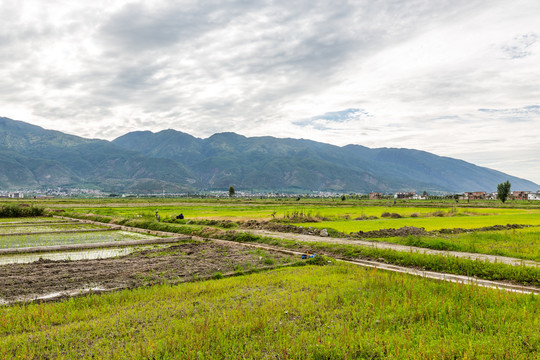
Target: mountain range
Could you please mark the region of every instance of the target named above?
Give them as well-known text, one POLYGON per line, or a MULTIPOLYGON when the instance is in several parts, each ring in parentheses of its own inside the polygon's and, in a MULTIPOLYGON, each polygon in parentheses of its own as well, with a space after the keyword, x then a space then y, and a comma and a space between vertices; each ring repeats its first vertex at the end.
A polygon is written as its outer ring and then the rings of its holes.
POLYGON ((509 180, 513 189, 536 190, 540 187, 533 182, 459 160, 411 149, 383 148, 373 149, 357 145, 338 146, 302 139, 285 139, 270 137, 247 137, 233 133, 218 133, 204 140, 176 130, 166 130, 155 133, 148 131, 131 132, 111 141, 84 138, 46 129, 20 121, 0 117, 0 190, 29 188, 72 187, 98 188, 105 191, 145 193, 158 192, 192 192, 204 190, 226 190, 233 185, 237 190, 302 192, 319 191, 348 192, 391 192, 402 191, 431 192, 495 191, 497 184, 509 180))

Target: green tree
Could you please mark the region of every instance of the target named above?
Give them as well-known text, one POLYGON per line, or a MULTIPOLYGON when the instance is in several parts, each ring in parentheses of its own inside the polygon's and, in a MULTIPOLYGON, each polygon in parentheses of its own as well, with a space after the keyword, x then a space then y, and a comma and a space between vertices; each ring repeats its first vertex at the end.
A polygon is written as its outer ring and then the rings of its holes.
POLYGON ((230 186, 229 189, 229 197, 234 197, 235 193, 235 190, 233 186, 230 186))
POLYGON ((505 203, 510 193, 511 187, 511 183, 508 181, 506 181, 506 182, 498 184, 497 189, 497 195, 498 199, 505 203))

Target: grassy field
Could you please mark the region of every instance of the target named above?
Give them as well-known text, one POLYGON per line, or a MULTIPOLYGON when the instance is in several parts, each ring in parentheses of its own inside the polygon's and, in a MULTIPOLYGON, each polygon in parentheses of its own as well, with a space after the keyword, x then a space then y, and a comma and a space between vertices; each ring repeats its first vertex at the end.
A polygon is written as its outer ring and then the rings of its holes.
MULTIPOLYGON (((540 225, 540 213, 523 213, 481 216, 465 216, 417 218, 409 218, 387 219, 365 220, 324 221, 320 222, 310 223, 309 226, 320 228, 331 228, 347 234, 352 232, 365 231, 394 228, 396 229, 405 226, 409 226, 422 227, 429 231, 433 230, 459 228, 470 229, 498 225, 514 224, 531 225, 540 225)), ((295 223, 295 225, 306 226, 306 223, 295 223)))
POLYGON ((494 358, 535 359, 540 356, 540 298, 481 288, 445 283, 341 264, 332 266, 289 268, 245 276, 171 286, 160 286, 74 299, 56 303, 8 307, 0 307, 0 358, 108 358, 199 359, 203 358, 228 359, 320 359, 355 358, 416 359, 494 358))

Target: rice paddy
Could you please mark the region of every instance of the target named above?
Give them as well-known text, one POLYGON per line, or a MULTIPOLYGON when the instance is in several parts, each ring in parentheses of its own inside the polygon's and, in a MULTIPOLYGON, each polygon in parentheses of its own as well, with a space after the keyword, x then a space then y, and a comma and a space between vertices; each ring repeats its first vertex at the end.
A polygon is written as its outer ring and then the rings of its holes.
MULTIPOLYGON (((347 234, 360 231, 369 231, 394 228, 395 229, 406 226, 410 226, 421 227, 428 231, 433 230, 458 228, 471 229, 498 225, 515 224, 540 226, 540 212, 527 213, 502 214, 483 216, 462 216, 440 217, 431 217, 427 218, 421 217, 416 217, 391 219, 355 220, 325 221, 310 223, 309 226, 320 228, 331 228, 347 234)), ((301 223, 295 223, 295 225, 306 225, 301 223)))

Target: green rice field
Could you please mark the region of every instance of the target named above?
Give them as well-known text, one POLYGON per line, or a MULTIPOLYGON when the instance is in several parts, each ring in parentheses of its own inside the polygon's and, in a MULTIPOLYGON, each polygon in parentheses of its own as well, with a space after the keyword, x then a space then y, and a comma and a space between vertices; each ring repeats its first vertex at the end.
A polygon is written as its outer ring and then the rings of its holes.
POLYGON ((463 359, 468 358, 537 359, 540 355, 540 296, 527 296, 489 289, 428 280, 405 275, 339 264, 330 266, 287 268, 251 275, 170 286, 157 286, 97 296, 90 296, 53 303, 0 307, 0 358, 35 358, 182 359, 363 359, 463 359))
POLYGON ((164 219, 182 213, 188 218, 221 219, 235 220, 252 219, 282 219, 297 213, 301 213, 311 217, 316 217, 320 219, 327 218, 333 220, 342 220, 346 218, 355 218, 365 216, 375 216, 380 217, 384 212, 398 213, 406 217, 413 215, 426 216, 433 216, 438 213, 450 214, 459 216, 476 215, 509 214, 533 213, 540 214, 540 210, 527 209, 475 208, 439 207, 401 207, 345 205, 341 204, 317 205, 291 205, 287 203, 283 204, 261 204, 231 203, 223 202, 223 204, 216 204, 182 203, 174 206, 168 205, 159 206, 154 204, 147 206, 78 207, 70 210, 79 213, 92 213, 98 215, 129 217, 137 216, 144 217, 154 217, 156 209, 164 219))
MULTIPOLYGON (((540 213, 533 213, 525 213, 507 214, 483 216, 464 216, 417 218, 384 219, 366 220, 355 220, 325 221, 310 223, 309 226, 320 228, 331 228, 347 234, 352 232, 365 231, 394 228, 395 229, 406 226, 410 226, 421 227, 428 231, 433 230, 459 228, 470 229, 498 225, 515 224, 540 226, 540 213)), ((306 226, 302 223, 295 223, 295 225, 301 225, 306 226)))
POLYGON ((81 244, 122 241, 137 240, 141 240, 155 238, 154 236, 117 230, 112 231, 71 233, 59 234, 45 234, 23 235, 18 235, 4 236, 0 237, 0 249, 7 248, 20 248, 38 246, 69 245, 76 244, 81 244))

